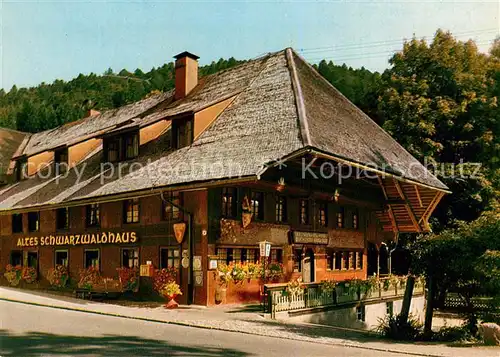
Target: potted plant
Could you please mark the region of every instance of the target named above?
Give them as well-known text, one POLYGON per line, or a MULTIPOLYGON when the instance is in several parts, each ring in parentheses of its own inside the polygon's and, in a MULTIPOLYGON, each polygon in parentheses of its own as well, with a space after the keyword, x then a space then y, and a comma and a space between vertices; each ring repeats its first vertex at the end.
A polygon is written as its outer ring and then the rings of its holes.
POLYGON ((62 265, 57 265, 53 268, 49 269, 48 273, 47 274, 47 278, 51 286, 58 289, 63 288, 65 287, 69 279, 69 274, 68 269, 66 266, 62 265))
POLYGON ((35 268, 31 267, 24 267, 22 270, 22 280, 29 284, 33 283, 37 280, 38 274, 35 268))
POLYGON ((89 267, 88 269, 84 269, 80 270, 79 275, 80 278, 78 283, 78 287, 82 289, 91 290, 98 288, 100 286, 104 286, 103 280, 97 267, 89 267))
POLYGON ((117 268, 120 283, 123 291, 137 291, 139 284, 139 272, 137 268, 131 268, 123 267, 121 268, 117 268))
POLYGON ((248 263, 247 266, 247 278, 250 282, 251 279, 258 279, 261 277, 262 271, 261 264, 259 263, 248 263))
POLYGON ((163 288, 166 284, 167 284, 171 282, 175 282, 177 279, 178 270, 174 267, 167 267, 169 268, 157 269, 155 271, 153 277, 153 289, 160 295, 163 288))
POLYGON ((162 287, 161 294, 168 299, 168 303, 163 306, 168 309, 173 309, 178 307, 179 305, 175 300, 176 297, 183 294, 182 293, 180 287, 176 282, 172 281, 162 287))
POLYGON ((302 283, 302 279, 299 277, 298 279, 292 280, 291 281, 287 283, 287 286, 285 290, 287 295, 292 296, 297 296, 304 291, 304 287, 302 283))
POLYGON ((239 263, 232 266, 231 277, 231 278, 236 284, 240 283, 247 278, 247 269, 245 265, 240 263, 239 263))
POLYGON ((280 263, 270 263, 266 272, 266 276, 265 276, 269 281, 276 282, 280 280, 283 276, 283 265, 280 263))
POLYGON ((20 266, 13 266, 9 264, 6 267, 6 273, 5 271, 4 276, 7 280, 10 286, 18 286, 21 280, 22 276, 22 267, 20 266))
POLYGON ((215 294, 215 302, 218 304, 222 303, 226 298, 227 286, 232 277, 232 267, 233 266, 221 263, 217 265, 217 270, 213 273, 215 273, 215 277, 218 283, 215 294))

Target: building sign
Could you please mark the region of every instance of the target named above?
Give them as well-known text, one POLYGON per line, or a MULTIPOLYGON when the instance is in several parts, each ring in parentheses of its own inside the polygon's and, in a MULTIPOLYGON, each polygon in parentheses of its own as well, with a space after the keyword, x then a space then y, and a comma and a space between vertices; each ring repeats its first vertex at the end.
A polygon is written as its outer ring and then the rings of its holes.
POLYGON ((193 270, 196 271, 201 271, 202 269, 202 257, 200 256, 193 256, 193 270))
POLYGON ((294 231, 293 234, 293 240, 295 244, 324 244, 324 245, 328 244, 329 239, 328 238, 328 233, 308 232, 294 231))
POLYGON ((123 232, 119 233, 109 232, 101 232, 103 233, 87 234, 75 234, 59 235, 55 236, 51 235, 50 236, 32 237, 19 238, 17 241, 17 247, 27 247, 50 246, 86 245, 99 244, 109 244, 130 243, 134 243, 138 241, 137 232, 123 232))

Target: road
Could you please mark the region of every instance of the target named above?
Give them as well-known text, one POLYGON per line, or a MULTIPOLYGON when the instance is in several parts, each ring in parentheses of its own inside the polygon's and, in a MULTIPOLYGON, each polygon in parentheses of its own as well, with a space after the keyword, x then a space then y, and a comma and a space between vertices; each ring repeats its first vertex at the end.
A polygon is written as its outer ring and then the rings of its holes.
POLYGON ((359 357, 368 356, 372 357, 397 356, 398 354, 374 351, 349 347, 335 346, 237 333, 142 321, 42 307, 4 301, 0 301, 0 356, 165 356, 331 356, 354 356, 359 357))

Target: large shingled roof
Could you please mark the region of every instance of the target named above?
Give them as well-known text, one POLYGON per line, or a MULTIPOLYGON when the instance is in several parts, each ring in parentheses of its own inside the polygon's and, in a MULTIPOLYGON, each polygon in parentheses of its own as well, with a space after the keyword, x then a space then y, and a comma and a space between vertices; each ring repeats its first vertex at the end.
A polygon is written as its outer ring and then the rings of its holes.
POLYGON ((164 144, 161 137, 141 148, 141 155, 138 160, 144 166, 123 176, 101 179, 99 150, 72 170, 68 177, 61 179, 35 177, 0 189, 0 211, 55 204, 182 184, 240 177, 255 177, 264 170, 266 164, 307 148, 312 148, 354 163, 382 166, 406 179, 442 190, 448 189, 373 121, 328 83, 310 66, 289 48, 243 64, 202 79, 196 89, 182 100, 173 101, 171 92, 153 97, 81 122, 70 128, 63 127, 33 135, 23 153, 28 155, 89 137, 129 126, 143 127, 185 113, 193 113, 234 96, 234 100, 190 146, 172 152, 164 144), (77 170, 81 171, 82 165, 87 166, 84 175, 77 183, 77 170))

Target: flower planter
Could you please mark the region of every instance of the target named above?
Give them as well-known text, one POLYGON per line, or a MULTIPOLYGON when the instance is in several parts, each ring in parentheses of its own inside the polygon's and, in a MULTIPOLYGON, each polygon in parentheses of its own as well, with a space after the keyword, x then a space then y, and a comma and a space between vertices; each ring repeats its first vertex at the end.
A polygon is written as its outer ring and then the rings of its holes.
POLYGON ((179 305, 175 300, 175 299, 177 295, 173 295, 169 296, 166 296, 168 300, 169 300, 167 304, 164 305, 165 308, 170 309, 174 309, 178 307, 179 305))
POLYGON ((219 287, 216 289, 215 296, 215 302, 216 304, 220 304, 226 301, 227 287, 219 287))

